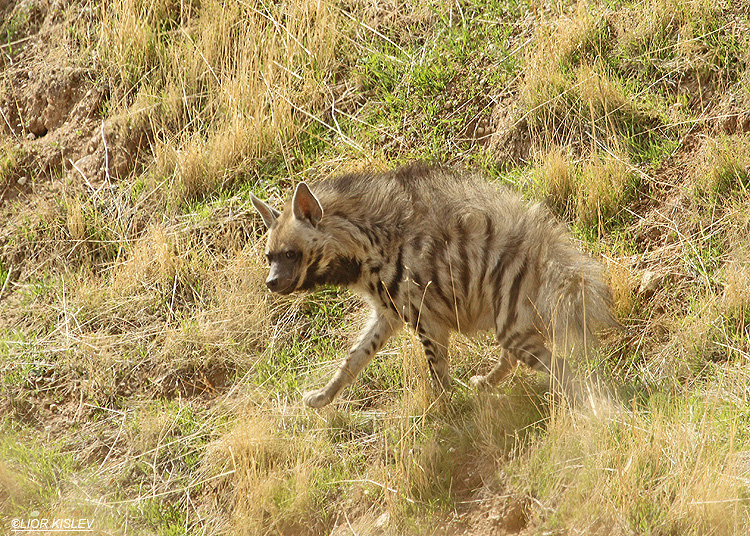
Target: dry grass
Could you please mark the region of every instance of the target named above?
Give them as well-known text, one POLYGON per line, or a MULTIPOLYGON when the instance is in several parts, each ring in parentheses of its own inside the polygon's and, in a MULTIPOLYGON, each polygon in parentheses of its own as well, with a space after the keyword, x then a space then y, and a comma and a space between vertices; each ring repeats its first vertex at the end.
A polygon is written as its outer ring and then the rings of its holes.
POLYGON ((255 408, 242 416, 235 427, 206 449, 204 471, 221 476, 215 484, 215 507, 227 522, 226 531, 233 534, 259 535, 274 531, 282 533, 316 534, 326 530, 331 523, 325 503, 328 490, 321 488, 320 472, 328 472, 334 459, 329 446, 308 434, 305 442, 279 432, 278 420, 263 414, 261 408, 255 408))
POLYGON ((597 229, 600 236, 604 234, 604 226, 619 215, 624 204, 635 195, 638 178, 627 155, 614 153, 597 153, 575 161, 571 154, 566 155, 558 147, 554 147, 541 158, 537 169, 539 176, 537 180, 549 206, 560 216, 582 227, 597 229))
POLYGON ((542 174, 540 178, 542 189, 546 191, 547 204, 561 216, 569 220, 574 218, 575 210, 574 204, 577 197, 576 168, 569 155, 565 154, 559 147, 553 147, 541 158, 538 168, 542 174))
POLYGON ((598 155, 584 163, 581 170, 580 188, 577 197, 577 218, 583 225, 591 227, 598 227, 601 235, 602 222, 618 213, 624 203, 634 190, 634 184, 635 178, 628 164, 623 158, 613 154, 602 156, 598 155))
MULTIPOLYGON (((552 517, 551 524, 588 534, 628 534, 637 531, 689 534, 741 534, 748 526, 740 513, 744 508, 738 494, 743 487, 741 453, 734 451, 737 417, 724 413, 727 409, 724 398, 729 392, 709 393, 699 409, 692 403, 619 411, 602 418, 579 418, 561 414, 552 420, 546 434, 524 457, 520 481, 536 486, 545 514, 552 517)), ((730 391, 746 379, 743 374, 729 378, 730 391)), ((699 395, 684 392, 688 400, 699 395)))
POLYGON ((709 198, 713 200, 718 200, 733 191, 738 192, 746 197, 750 186, 750 141, 746 135, 741 136, 719 137, 710 141, 703 150, 703 154, 694 173, 696 195, 709 198))
POLYGON ((124 91, 119 97, 117 111, 129 115, 147 114, 151 136, 158 141, 155 147, 156 176, 168 179, 170 192, 176 202, 213 192, 252 170, 255 162, 269 154, 291 149, 304 117, 322 99, 334 64, 335 46, 339 39, 336 9, 327 2, 294 2, 267 4, 260 1, 236 3, 213 1, 176 6, 171 2, 140 2, 136 0, 118 3, 105 13, 99 48, 106 65, 124 91))
POLYGON ((608 260, 606 267, 606 271, 613 301, 615 313, 617 318, 626 319, 631 319, 636 311, 638 303, 638 294, 639 284, 638 277, 620 250, 616 260, 608 260))

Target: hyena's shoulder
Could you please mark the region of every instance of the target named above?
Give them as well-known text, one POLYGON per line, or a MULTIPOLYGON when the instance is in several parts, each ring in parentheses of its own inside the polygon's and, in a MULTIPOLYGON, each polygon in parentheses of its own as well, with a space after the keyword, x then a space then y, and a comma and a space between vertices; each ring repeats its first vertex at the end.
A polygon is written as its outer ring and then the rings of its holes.
POLYGON ((312 190, 320 201, 330 230, 335 233, 334 226, 355 226, 358 231, 369 236, 371 244, 379 246, 382 255, 389 254, 390 250, 384 247, 415 229, 415 223, 428 217, 435 210, 434 197, 440 194, 442 188, 436 168, 421 164, 414 164, 382 172, 354 172, 326 179, 315 184, 312 190))

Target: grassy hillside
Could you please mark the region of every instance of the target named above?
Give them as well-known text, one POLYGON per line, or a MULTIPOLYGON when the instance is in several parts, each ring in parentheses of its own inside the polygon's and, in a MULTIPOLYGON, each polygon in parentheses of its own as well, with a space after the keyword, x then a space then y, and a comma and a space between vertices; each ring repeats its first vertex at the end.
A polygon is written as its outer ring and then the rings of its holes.
POLYGON ((14 519, 86 518, 99 534, 392 535, 432 534, 743 535, 750 529, 750 14, 745 2, 725 0, 469 0, 381 1, 147 0, 95 1, 0 0, 0 523, 8 531, 14 519), (325 382, 365 318, 361 302, 336 288, 285 298, 264 289, 263 224, 251 208, 249 192, 281 203, 297 182, 354 169, 384 169, 416 158, 477 170, 547 206, 570 226, 581 247, 605 263, 624 332, 606 334, 601 350, 580 366, 582 374, 597 374, 613 387, 621 407, 593 413, 574 412, 550 399, 546 378, 521 367, 496 393, 474 393, 466 386, 471 375, 489 370, 496 356, 490 337, 452 339, 455 390, 448 406, 433 405, 420 343, 408 332, 393 340, 342 398, 320 412, 303 408, 300 394, 325 382))

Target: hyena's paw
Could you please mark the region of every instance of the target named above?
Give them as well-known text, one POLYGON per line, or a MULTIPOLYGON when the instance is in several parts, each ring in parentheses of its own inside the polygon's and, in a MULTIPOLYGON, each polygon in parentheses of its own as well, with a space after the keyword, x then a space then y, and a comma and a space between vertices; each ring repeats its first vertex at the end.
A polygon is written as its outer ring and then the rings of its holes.
POLYGON ((477 375, 470 378, 470 383, 473 389, 480 391, 484 391, 488 390, 492 388, 492 384, 488 380, 486 376, 477 375))
POLYGON ((328 393, 325 388, 309 391, 303 394, 303 401, 306 406, 313 408, 319 408, 323 407, 327 405, 332 401, 332 397, 328 393))

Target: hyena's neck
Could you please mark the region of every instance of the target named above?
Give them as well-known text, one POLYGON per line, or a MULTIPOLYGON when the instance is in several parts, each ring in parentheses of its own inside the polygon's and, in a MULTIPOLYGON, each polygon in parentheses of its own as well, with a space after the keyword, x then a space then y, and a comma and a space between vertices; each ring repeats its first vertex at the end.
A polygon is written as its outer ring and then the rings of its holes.
POLYGON ((362 262, 355 257, 342 255, 338 254, 328 255, 321 254, 317 255, 313 254, 300 290, 308 290, 322 285, 351 286, 356 285, 361 278, 362 270, 362 262))
POLYGON ((334 261, 328 271, 327 282, 347 286, 377 307, 395 308, 400 284, 405 272, 403 255, 404 247, 404 235, 399 231, 402 227, 401 222, 392 217, 390 221, 382 221, 371 211, 366 214, 359 213, 347 214, 328 229, 328 233, 332 239, 329 243, 332 247, 334 261))
POLYGON ((361 287, 362 281, 370 281, 373 265, 373 258, 377 256, 378 241, 372 239, 371 222, 364 223, 334 214, 327 217, 319 225, 320 238, 310 255, 309 262, 303 282, 300 288, 304 290, 327 284, 348 287, 361 287))

